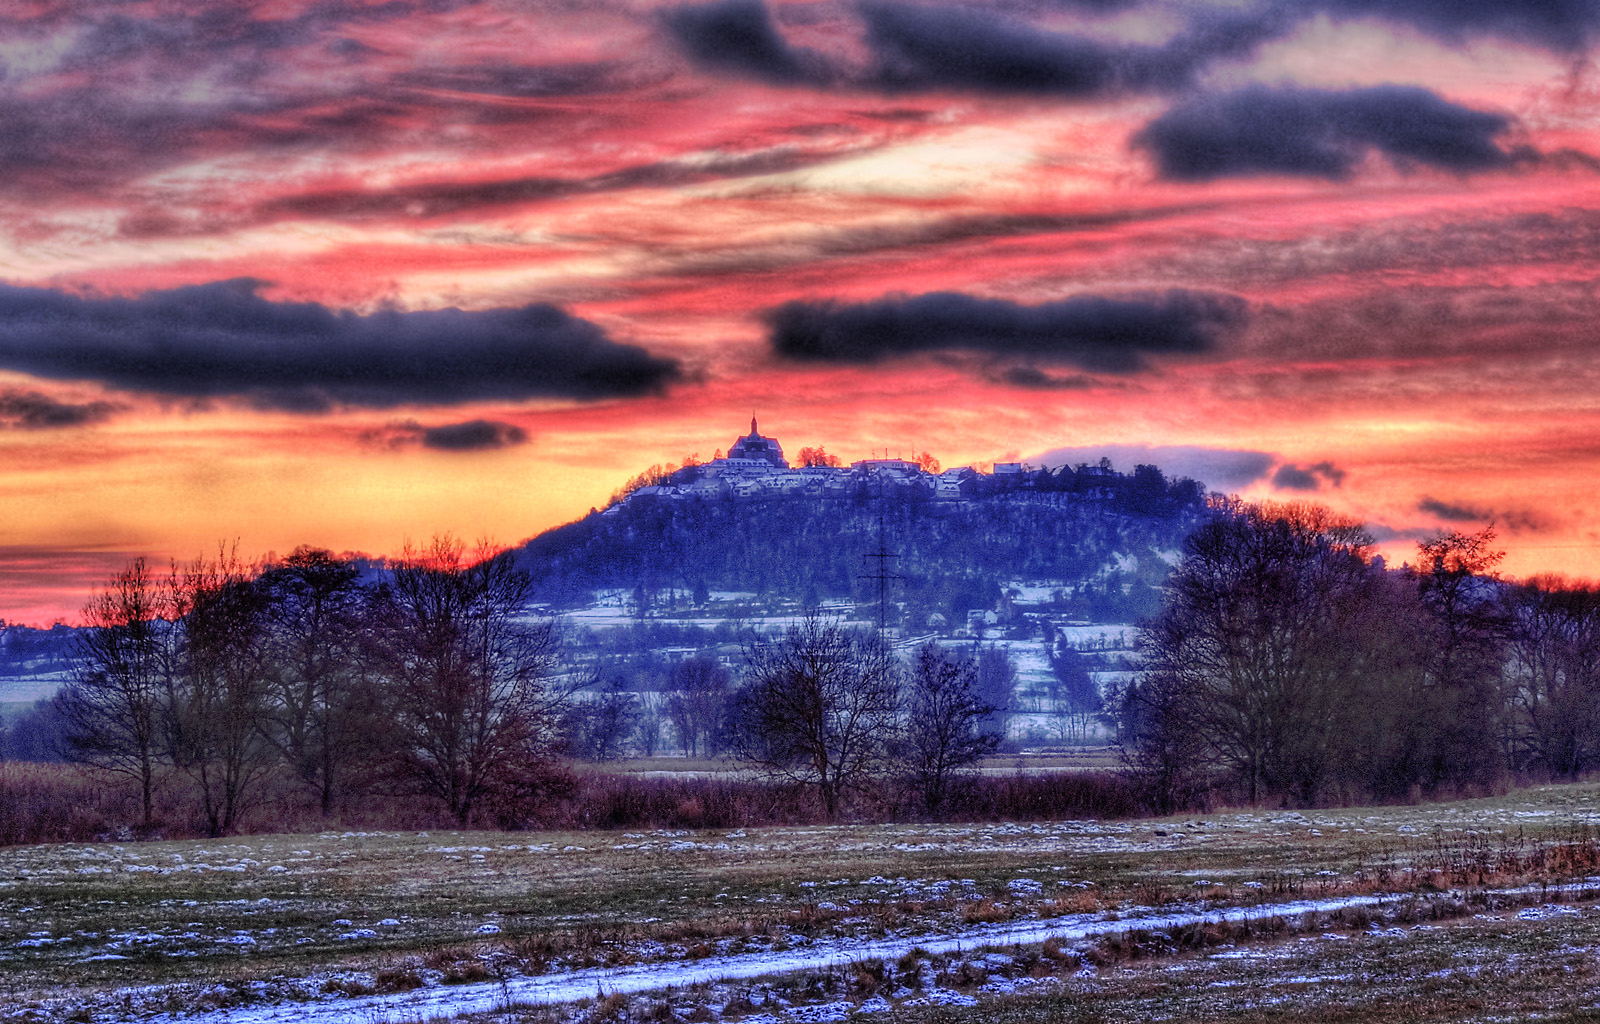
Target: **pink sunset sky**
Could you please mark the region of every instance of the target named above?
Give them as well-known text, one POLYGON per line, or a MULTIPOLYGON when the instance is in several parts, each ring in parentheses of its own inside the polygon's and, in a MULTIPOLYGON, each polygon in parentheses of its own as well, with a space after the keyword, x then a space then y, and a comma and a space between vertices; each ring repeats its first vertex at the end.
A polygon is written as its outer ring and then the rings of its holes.
POLYGON ((888 2, 884 0, 690 3, 426 0, 194 3, 19 0, 0 17, 0 617, 34 624, 75 617, 92 587, 135 555, 187 559, 234 538, 251 558, 305 544, 386 555, 441 531, 510 544, 584 514, 647 465, 725 450, 754 414, 789 452, 817 444, 846 458, 927 450, 947 466, 1003 460, 1150 462, 1249 498, 1310 499, 1362 517, 1396 559, 1439 530, 1497 527, 1509 575, 1600 576, 1594 483, 1600 476, 1600 87, 1594 64, 1600 0, 1356 0, 888 2))

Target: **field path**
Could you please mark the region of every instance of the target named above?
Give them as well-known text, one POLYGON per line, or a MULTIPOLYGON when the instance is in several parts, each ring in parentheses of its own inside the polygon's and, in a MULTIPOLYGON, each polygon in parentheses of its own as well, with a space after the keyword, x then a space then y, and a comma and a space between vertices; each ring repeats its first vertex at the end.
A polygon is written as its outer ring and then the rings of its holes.
MULTIPOLYGON (((1078 940, 1138 929, 1161 931, 1209 921, 1242 921, 1391 903, 1407 897, 1380 894, 1165 913, 1125 914, 1113 920, 1100 915, 1080 915, 976 927, 957 932, 875 940, 820 942, 787 951, 705 958, 692 961, 591 969, 533 977, 519 976, 500 982, 431 987, 400 993, 228 1009, 193 1015, 165 1015, 152 1019, 183 1024, 377 1024, 447 1018, 465 1013, 491 1011, 509 1005, 561 1004, 612 993, 632 994, 692 985, 824 969, 872 959, 892 960, 918 947, 936 954, 1037 943, 1050 939, 1078 940)), ((1495 890, 1502 895, 1563 891, 1572 887, 1555 887, 1495 890)))

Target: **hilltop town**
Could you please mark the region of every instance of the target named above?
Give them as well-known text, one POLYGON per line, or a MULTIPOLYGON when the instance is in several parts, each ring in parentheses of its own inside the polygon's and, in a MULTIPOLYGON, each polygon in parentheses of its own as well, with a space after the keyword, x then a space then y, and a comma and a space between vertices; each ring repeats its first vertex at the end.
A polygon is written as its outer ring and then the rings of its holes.
MULTIPOLYGON (((922 489, 935 499, 955 501, 975 497, 980 473, 970 466, 939 471, 938 463, 926 455, 914 460, 887 457, 858 460, 845 466, 831 457, 809 458, 792 467, 777 439, 759 434, 757 419, 752 416, 749 433, 736 439, 723 457, 674 469, 658 482, 647 483, 623 495, 681 498, 792 496, 824 497, 849 495, 866 482, 922 489)), ((1026 472, 1022 463, 995 463, 994 476, 1015 476, 1026 472)), ((1080 469, 1098 475, 1112 473, 1108 468, 1097 466, 1080 469)))

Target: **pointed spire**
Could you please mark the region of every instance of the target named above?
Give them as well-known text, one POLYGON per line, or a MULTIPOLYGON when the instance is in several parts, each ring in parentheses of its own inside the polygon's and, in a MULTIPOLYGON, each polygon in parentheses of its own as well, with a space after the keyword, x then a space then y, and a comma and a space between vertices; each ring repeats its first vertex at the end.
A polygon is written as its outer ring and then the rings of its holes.
POLYGON ((752 417, 750 433, 751 436, 758 436, 756 415, 754 413, 752 417))

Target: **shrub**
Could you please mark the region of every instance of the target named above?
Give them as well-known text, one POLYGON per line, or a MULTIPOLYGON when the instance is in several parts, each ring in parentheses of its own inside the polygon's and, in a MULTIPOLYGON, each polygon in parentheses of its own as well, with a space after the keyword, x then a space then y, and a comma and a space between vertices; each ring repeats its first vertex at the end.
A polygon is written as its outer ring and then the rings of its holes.
MULTIPOLYGON (((530 768, 517 786, 487 793, 471 817, 473 827, 505 829, 738 828, 822 823, 829 818, 813 787, 714 777, 645 777, 620 773, 576 773, 563 763, 545 762, 530 768)), ((0 761, 0 845, 151 837, 180 838, 207 834, 207 828, 192 781, 169 773, 159 784, 155 827, 140 829, 139 795, 134 786, 78 766, 0 761)), ((1147 811, 1127 777, 1117 773, 1075 772, 1032 776, 976 777, 960 780, 941 809, 940 821, 1006 821, 1129 818, 1147 811)), ((457 824, 446 807, 375 783, 352 791, 328 813, 292 778, 281 776, 263 782, 257 802, 238 823, 239 832, 306 832, 353 828, 429 829, 457 824)), ((854 795, 848 811, 858 821, 926 820, 925 805, 891 781, 883 780, 854 795)))

